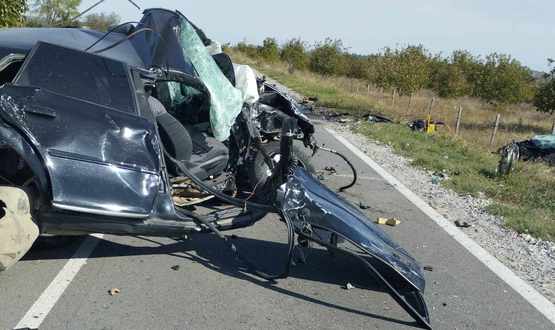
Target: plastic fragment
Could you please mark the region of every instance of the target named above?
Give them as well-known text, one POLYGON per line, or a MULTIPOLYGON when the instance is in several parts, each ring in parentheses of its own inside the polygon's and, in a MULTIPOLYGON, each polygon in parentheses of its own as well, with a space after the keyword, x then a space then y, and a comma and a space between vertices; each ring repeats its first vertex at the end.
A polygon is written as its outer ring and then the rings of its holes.
POLYGON ((108 293, 112 296, 114 296, 120 293, 121 292, 120 289, 116 288, 113 288, 109 290, 108 293))
POLYGON ((395 218, 385 218, 381 217, 376 220, 377 225, 378 224, 383 225, 388 225, 393 227, 398 225, 402 222, 401 221, 395 218))
POLYGON ((472 226, 472 225, 467 222, 456 220, 454 223, 457 227, 462 228, 468 228, 472 226))

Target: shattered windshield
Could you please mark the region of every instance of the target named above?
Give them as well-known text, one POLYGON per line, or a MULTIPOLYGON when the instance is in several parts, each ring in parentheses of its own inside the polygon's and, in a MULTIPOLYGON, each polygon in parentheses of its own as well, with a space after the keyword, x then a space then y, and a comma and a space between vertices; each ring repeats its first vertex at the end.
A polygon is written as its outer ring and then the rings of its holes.
POLYGON ((124 63, 99 56, 46 43, 39 43, 21 72, 16 79, 15 84, 33 86, 43 88, 59 94, 81 99, 127 112, 134 112, 132 91, 129 79, 127 67, 124 63))
POLYGON ((206 48, 193 25, 182 16, 179 34, 180 43, 184 53, 187 54, 200 78, 210 92, 211 101, 210 112, 210 120, 214 136, 217 140, 224 141, 229 137, 231 128, 236 118, 241 111, 243 104, 242 92, 235 88, 225 76, 206 48))

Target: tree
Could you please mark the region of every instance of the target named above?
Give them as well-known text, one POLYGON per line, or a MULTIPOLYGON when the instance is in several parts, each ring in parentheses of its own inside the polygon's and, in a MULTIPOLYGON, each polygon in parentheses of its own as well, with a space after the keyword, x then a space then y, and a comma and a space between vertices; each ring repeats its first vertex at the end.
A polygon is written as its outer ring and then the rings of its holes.
POLYGON ((21 25, 24 21, 24 14, 27 9, 26 0, 2 0, 0 3, 0 27, 6 27, 17 26, 21 25))
POLYGON ((29 25, 62 26, 74 25, 75 23, 71 19, 79 14, 78 7, 81 3, 81 0, 35 0, 33 8, 34 17, 30 18, 31 24, 29 25))
POLYGON ((309 57, 306 51, 306 44, 300 39, 291 39, 283 45, 280 56, 282 60, 286 62, 292 69, 301 70, 305 69, 309 63, 309 57))
POLYGON ((264 59, 269 62, 275 62, 279 60, 279 47, 277 42, 276 39, 272 38, 268 38, 264 39, 263 44, 259 49, 259 55, 264 59))
POLYGON ((507 55, 494 53, 487 56, 485 62, 481 67, 475 91, 476 96, 480 97, 489 102, 506 103, 512 103, 527 102, 532 100, 535 90, 534 81, 531 70, 523 66, 516 60, 507 55))
POLYGON ((310 69, 315 72, 324 75, 341 75, 345 73, 345 63, 343 55, 344 51, 341 40, 333 40, 329 38, 322 43, 317 44, 311 54, 310 63, 310 69))
POLYGON ((429 70, 428 61, 429 63, 427 52, 421 45, 417 46, 408 46, 397 53, 398 61, 397 70, 398 68, 396 86, 399 90, 400 94, 411 95, 425 87, 429 80, 429 70))
POLYGON ((545 80, 539 88, 535 96, 534 100, 534 104, 539 112, 547 112, 551 114, 555 114, 555 67, 553 66, 554 60, 548 59, 549 66, 552 68, 549 73, 545 75, 545 80))
POLYGON ((116 26, 120 22, 120 18, 117 14, 113 13, 108 14, 104 13, 98 14, 91 14, 86 16, 82 23, 86 27, 94 30, 103 31, 107 31, 111 27, 116 26))

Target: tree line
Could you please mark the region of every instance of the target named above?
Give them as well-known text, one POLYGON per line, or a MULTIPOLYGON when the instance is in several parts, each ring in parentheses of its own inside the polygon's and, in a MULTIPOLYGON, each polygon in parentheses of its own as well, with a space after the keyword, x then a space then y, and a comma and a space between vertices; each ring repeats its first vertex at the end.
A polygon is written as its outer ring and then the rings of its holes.
MULTIPOLYGON (((509 55, 493 53, 483 57, 475 56, 464 50, 455 51, 448 56, 433 54, 421 45, 398 48, 386 48, 376 54, 364 55, 352 54, 345 48, 340 40, 327 39, 310 47, 300 39, 293 39, 280 46, 274 38, 266 38, 260 46, 240 42, 235 47, 240 51, 253 58, 260 58, 268 62, 283 61, 288 64, 290 70, 307 70, 324 75, 344 76, 365 80, 378 87, 394 91, 402 95, 411 95, 423 89, 430 89, 440 96, 447 97, 474 96, 493 103, 512 103, 533 102, 539 111, 555 113, 555 69, 546 75, 542 81, 534 79, 531 70, 509 55)), ((82 26, 101 31, 105 31, 119 23, 120 19, 117 14, 90 14, 75 21, 82 0, 0 0, 0 27, 25 26, 37 27, 50 26, 82 26)))
POLYGON ((82 4, 80 0, 0 0, 0 27, 18 27, 22 26, 29 27, 72 27, 76 26, 89 28, 101 31, 107 31, 109 27, 119 24, 120 18, 116 13, 99 13, 89 14, 78 19, 73 19, 79 15, 78 7, 82 4))
POLYGON ((535 79, 531 70, 509 55, 493 53, 484 57, 476 56, 465 50, 458 50, 447 56, 433 54, 421 45, 413 45, 397 48, 385 48, 376 54, 364 55, 352 54, 345 48, 340 40, 327 39, 312 46, 300 39, 292 39, 281 45, 273 38, 266 38, 260 46, 241 42, 232 47, 248 56, 270 62, 284 61, 291 71, 298 70, 307 70, 323 75, 343 76, 364 80, 375 86, 396 92, 400 95, 411 95, 423 89, 431 90, 441 97, 455 97, 468 96, 477 97, 489 102, 499 104, 529 103, 534 102, 540 111, 553 112, 555 105, 555 92, 550 94, 542 91, 550 90, 546 86, 553 81, 547 78, 542 84, 535 79), (551 104, 545 100, 552 100, 551 104))

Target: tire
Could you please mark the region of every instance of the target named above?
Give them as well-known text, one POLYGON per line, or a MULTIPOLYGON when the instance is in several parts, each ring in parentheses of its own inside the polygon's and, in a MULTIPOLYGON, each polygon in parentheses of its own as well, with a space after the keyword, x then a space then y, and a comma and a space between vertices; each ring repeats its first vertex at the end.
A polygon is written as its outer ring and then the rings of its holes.
MULTIPOLYGON (((262 154, 259 151, 252 160, 247 164, 247 172, 248 186, 251 190, 256 190, 255 193, 254 199, 258 201, 268 201, 270 196, 272 195, 270 182, 265 180, 271 175, 271 171, 262 154)), ((311 161, 311 156, 308 149, 298 143, 294 143, 292 150, 293 157, 297 164, 313 175, 315 171, 311 161)), ((280 159, 275 157, 280 155, 280 141, 274 141, 262 146, 269 157, 274 159, 276 164, 280 159)))

